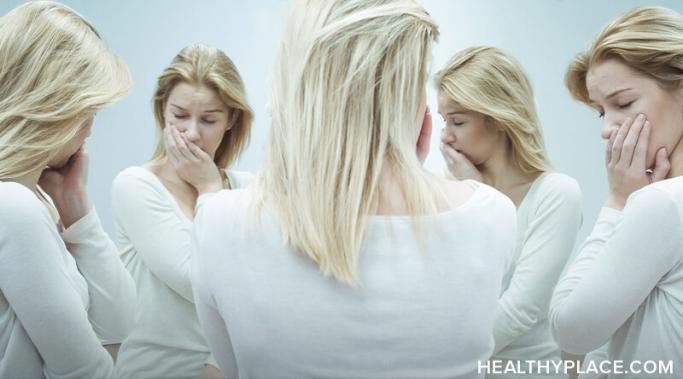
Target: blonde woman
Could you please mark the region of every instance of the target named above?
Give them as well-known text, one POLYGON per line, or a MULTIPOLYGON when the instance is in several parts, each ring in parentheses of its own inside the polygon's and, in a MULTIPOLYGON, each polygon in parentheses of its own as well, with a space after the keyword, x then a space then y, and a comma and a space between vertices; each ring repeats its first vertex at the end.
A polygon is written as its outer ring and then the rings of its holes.
POLYGON ((138 300, 134 329, 122 345, 117 364, 117 375, 121 378, 195 378, 200 375, 218 375, 215 362, 208 360, 209 351, 196 316, 190 280, 190 236, 197 194, 226 189, 236 189, 247 185, 251 180, 250 174, 229 169, 247 145, 253 115, 247 102, 244 86, 235 65, 221 50, 203 45, 192 45, 183 49, 160 75, 153 101, 155 118, 162 135, 152 159, 143 166, 127 168, 114 179, 112 203, 121 257, 137 284, 138 300))
POLYGON ((517 206, 517 248, 504 280, 495 316, 494 333, 496 344, 492 359, 505 361, 560 360, 560 352, 551 335, 547 317, 548 308, 553 289, 573 249, 577 233, 581 223, 581 193, 577 182, 569 176, 553 172, 544 152, 541 130, 536 114, 531 86, 521 66, 512 56, 497 48, 482 46, 469 48, 456 54, 436 76, 435 81, 438 90, 439 112, 447 125, 442 132, 441 151, 448 164, 449 174, 461 179, 469 178, 489 184, 509 197, 517 206))
POLYGON ((104 232, 86 190, 88 158, 83 145, 91 130, 95 111, 125 96, 132 81, 125 64, 107 49, 94 27, 74 10, 54 2, 33 2, 19 6, 0 18, 0 377, 5 378, 108 378, 113 376, 113 360, 119 345, 130 329, 135 298, 134 283, 120 261, 115 246, 104 232))
POLYGON ((566 83, 574 98, 594 108, 602 119, 601 137, 607 141, 606 162, 609 185, 609 194, 590 236, 581 247, 576 260, 556 288, 550 310, 552 330, 559 345, 568 352, 582 354, 592 351, 607 342, 606 349, 608 361, 621 361, 628 374, 613 373, 607 377, 644 378, 640 362, 651 360, 672 363, 673 372, 660 369, 650 377, 683 377, 683 183, 683 80, 683 16, 671 10, 657 7, 640 7, 620 15, 597 35, 587 51, 576 58, 567 70, 566 83))
POLYGON ((199 318, 222 373, 227 377, 311 377, 320 378, 365 377, 478 378, 478 361, 485 361, 493 350, 493 316, 506 260, 514 246, 515 224, 513 203, 488 186, 472 181, 449 181, 436 177, 422 167, 431 134, 431 118, 424 102, 429 52, 438 30, 429 14, 412 0, 299 1, 292 3, 275 67, 270 105, 273 119, 265 166, 253 188, 201 196, 195 222, 192 279, 199 318))

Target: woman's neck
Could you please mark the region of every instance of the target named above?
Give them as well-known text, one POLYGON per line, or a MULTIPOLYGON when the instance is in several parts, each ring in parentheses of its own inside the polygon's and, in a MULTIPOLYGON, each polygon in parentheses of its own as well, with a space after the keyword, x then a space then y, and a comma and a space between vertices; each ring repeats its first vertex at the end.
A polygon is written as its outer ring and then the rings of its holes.
POLYGON ((196 193, 196 189, 191 185, 185 181, 179 176, 169 160, 167 156, 160 159, 148 162, 146 166, 157 176, 158 176, 167 187, 171 186, 184 192, 191 193, 196 193))
POLYGON ((9 181, 18 183, 23 185, 32 191, 36 191, 40 177, 44 169, 40 168, 32 171, 20 177, 14 178, 2 179, 5 181, 9 181))
POLYGON ((513 165, 509 156, 509 149, 498 149, 496 154, 495 154, 485 162, 477 167, 481 173, 484 183, 493 187, 504 193, 509 189, 528 183, 534 180, 537 175, 525 173, 520 168, 513 165))

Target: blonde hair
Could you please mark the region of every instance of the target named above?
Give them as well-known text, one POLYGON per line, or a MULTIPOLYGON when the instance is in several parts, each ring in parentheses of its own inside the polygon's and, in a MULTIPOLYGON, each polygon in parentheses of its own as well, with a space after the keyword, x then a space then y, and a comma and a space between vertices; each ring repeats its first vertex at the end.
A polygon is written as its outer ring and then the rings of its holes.
POLYGON ((480 46, 466 49, 453 56, 442 70, 435 75, 435 83, 438 90, 466 109, 477 112, 494 121, 493 125, 504 132, 510 145, 510 158, 512 163, 526 173, 550 171, 551 167, 546 157, 541 130, 535 108, 532 88, 523 68, 513 57, 504 51, 494 47, 480 46))
POLYGON ((17 178, 47 165, 63 146, 77 134, 82 124, 100 108, 119 99, 126 94, 132 83, 126 64, 107 49, 94 27, 75 11, 59 3, 41 1, 21 5, 0 18, 0 178, 17 178))
MULTIPOLYGON (((226 132, 215 154, 214 161, 218 168, 225 168, 230 166, 242 152, 248 144, 253 116, 253 112, 247 101, 243 82, 236 67, 230 58, 219 49, 199 44, 195 44, 184 48, 175 57, 158 78, 157 87, 153 99, 154 115, 159 129, 163 130, 165 126, 164 110, 171 92, 176 85, 181 82, 199 86, 205 86, 215 91, 223 103, 231 111, 239 112, 238 118, 232 128, 226 132)), ((160 159, 166 156, 163 139, 159 138, 152 160, 160 159)), ((232 116, 229 111, 228 118, 232 123, 232 116)))
POLYGON ((356 285, 359 251, 368 216, 378 200, 378 177, 383 166, 395 173, 409 213, 416 215, 435 211, 434 189, 429 184, 430 175, 423 169, 416 155, 416 142, 420 129, 416 122, 420 100, 424 93, 431 45, 438 35, 437 26, 427 12, 412 0, 358 0, 340 1, 301 0, 295 2, 290 11, 274 69, 271 98, 272 126, 264 168, 257 184, 257 204, 268 202, 274 206, 280 221, 285 242, 317 263, 322 273, 350 285, 356 285))
POLYGON ((574 59, 569 66, 565 78, 565 83, 574 98, 588 105, 592 104, 586 86, 586 76, 590 68, 594 64, 607 59, 616 59, 642 75, 653 79, 664 89, 672 89, 678 85, 683 77, 683 16, 675 11, 661 7, 648 6, 635 8, 620 15, 603 29, 594 39, 588 50, 574 59))

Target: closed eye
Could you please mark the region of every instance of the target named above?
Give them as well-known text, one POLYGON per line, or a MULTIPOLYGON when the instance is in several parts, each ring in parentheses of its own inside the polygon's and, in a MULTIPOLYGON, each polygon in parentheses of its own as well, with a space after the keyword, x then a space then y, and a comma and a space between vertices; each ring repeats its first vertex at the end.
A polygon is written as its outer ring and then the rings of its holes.
POLYGON ((629 102, 624 104, 618 105, 618 108, 621 109, 625 109, 632 105, 634 102, 635 101, 631 101, 629 102))

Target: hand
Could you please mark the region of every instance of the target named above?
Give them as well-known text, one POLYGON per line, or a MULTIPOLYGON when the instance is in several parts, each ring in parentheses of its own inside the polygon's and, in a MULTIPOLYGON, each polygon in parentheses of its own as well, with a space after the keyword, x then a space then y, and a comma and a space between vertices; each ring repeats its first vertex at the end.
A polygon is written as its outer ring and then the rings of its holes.
POLYGON ((617 129, 612 131, 606 147, 606 163, 610 190, 610 194, 605 206, 620 210, 624 207, 627 199, 633 192, 651 183, 664 179, 670 168, 666 149, 662 148, 657 151, 654 168, 651 173, 646 172, 646 158, 649 139, 651 131, 651 125, 641 113, 634 121, 628 119, 617 129))
POLYGON ((419 136, 417 141, 416 148, 418 159, 423 165, 429 152, 432 129, 432 120, 429 107, 427 105, 425 112, 419 136))
POLYGON ((449 173, 459 180, 471 179, 483 182, 481 174, 475 166, 466 157, 451 146, 442 142, 440 146, 441 153, 446 161, 449 173))
POLYGON ((166 151, 170 161, 177 173, 179 177, 194 187, 199 194, 218 191, 223 188, 222 177, 211 156, 202 150, 195 144, 187 139, 183 133, 182 135, 174 125, 168 123, 164 131, 164 139, 166 151))
POLYGON ((58 169, 54 169, 48 168, 43 171, 39 180, 39 185, 51 198, 60 216, 61 222, 66 229, 88 213, 92 206, 87 194, 86 190, 88 170, 88 156, 83 146, 73 155, 72 155, 64 166, 58 169))

